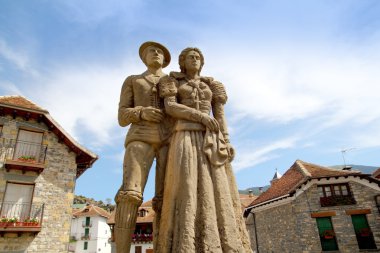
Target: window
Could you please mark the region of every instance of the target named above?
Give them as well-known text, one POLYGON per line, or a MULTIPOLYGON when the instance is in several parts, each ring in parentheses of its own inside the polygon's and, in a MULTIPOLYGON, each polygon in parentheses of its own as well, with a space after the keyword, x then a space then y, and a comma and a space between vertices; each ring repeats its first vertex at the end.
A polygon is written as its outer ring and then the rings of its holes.
POLYGON ((332 184, 330 185, 320 185, 318 186, 318 190, 320 198, 320 203, 322 207, 330 206, 345 205, 349 205, 356 204, 356 202, 350 191, 349 185, 347 184, 332 184))
POLYGON ((85 224, 86 226, 90 226, 90 217, 86 217, 86 221, 85 224))
POLYGON ((145 217, 147 212, 145 209, 141 209, 139 212, 139 216, 141 217, 145 217))
POLYGON ((321 217, 316 219, 322 248, 322 251, 331 251, 338 250, 338 246, 336 241, 335 234, 332 224, 331 217, 321 217))
POLYGON ((15 149, 14 158, 15 160, 23 157, 32 159, 38 162, 43 162, 40 159, 41 155, 45 155, 42 153, 43 149, 41 144, 42 144, 43 133, 24 130, 19 130, 16 147, 15 149))
POLYGON ((336 184, 334 185, 322 185, 318 186, 320 197, 341 196, 344 196, 351 195, 350 193, 348 184, 336 184))
POLYGON ((375 244, 373 235, 370 228, 365 214, 359 214, 357 215, 351 215, 353 225, 358 243, 359 249, 376 249, 376 245, 375 244))
POLYGON ((34 184, 29 184, 15 183, 7 182, 6 189, 2 207, 1 208, 1 216, 5 216, 9 218, 17 216, 22 221, 31 216, 30 212, 31 210, 32 199, 34 188, 34 184))
POLYGON ((82 249, 87 250, 88 248, 88 242, 84 242, 84 248, 82 249))

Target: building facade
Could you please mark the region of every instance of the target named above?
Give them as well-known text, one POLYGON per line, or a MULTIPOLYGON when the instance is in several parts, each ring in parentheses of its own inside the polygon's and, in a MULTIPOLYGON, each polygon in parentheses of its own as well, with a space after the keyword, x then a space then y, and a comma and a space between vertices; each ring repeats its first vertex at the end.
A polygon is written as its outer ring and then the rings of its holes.
POLYGON ((110 228, 107 223, 108 218, 110 217, 110 213, 99 207, 93 205, 89 205, 77 210, 73 210, 73 218, 71 226, 71 232, 70 241, 69 252, 82 253, 111 253, 111 246, 110 242, 111 236, 111 232, 110 228))
POLYGON ((251 238, 252 248, 257 252, 263 253, 270 252, 301 252, 305 253, 330 252, 352 253, 357 252, 377 252, 380 245, 380 220, 379 211, 376 205, 375 199, 380 193, 380 181, 368 175, 353 171, 336 170, 297 160, 289 170, 280 178, 274 181, 268 190, 262 194, 246 208, 245 213, 247 227, 251 238))
MULTIPOLYGON (((132 243, 130 253, 153 253, 153 222, 155 213, 152 207, 152 201, 150 200, 145 202, 139 207, 135 231, 132 237, 132 243)), ((112 253, 116 253, 115 245, 114 241, 113 230, 115 223, 115 211, 113 211, 110 218, 107 222, 111 229, 112 235, 111 239, 112 245, 112 253)))
POLYGON ((80 145, 67 134, 45 109, 41 108, 24 97, 18 96, 1 96, 0 101, 0 198, 1 202, 0 213, 0 252, 39 252, 50 253, 67 252, 69 242, 72 213, 71 207, 74 197, 74 190, 76 179, 97 160, 97 156, 80 145))

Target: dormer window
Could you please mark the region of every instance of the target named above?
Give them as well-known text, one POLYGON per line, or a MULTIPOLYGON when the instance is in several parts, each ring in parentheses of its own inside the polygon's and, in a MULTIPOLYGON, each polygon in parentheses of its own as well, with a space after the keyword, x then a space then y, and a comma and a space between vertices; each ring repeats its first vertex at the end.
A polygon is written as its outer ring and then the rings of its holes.
POLYGON ((139 212, 139 216, 141 217, 145 217, 147 212, 145 209, 141 209, 139 212))

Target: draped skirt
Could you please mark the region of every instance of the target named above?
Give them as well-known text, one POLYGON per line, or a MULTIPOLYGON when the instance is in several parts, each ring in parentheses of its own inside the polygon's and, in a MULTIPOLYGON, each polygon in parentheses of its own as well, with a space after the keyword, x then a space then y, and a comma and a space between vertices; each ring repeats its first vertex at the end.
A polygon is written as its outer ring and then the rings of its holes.
POLYGON ((244 246, 241 238, 242 224, 238 224, 239 218, 235 216, 236 210, 230 188, 230 181, 225 165, 217 166, 211 165, 203 149, 205 131, 188 131, 182 130, 173 133, 168 154, 167 168, 165 174, 165 185, 158 237, 155 252, 160 253, 197 253, 210 252, 215 253, 238 252, 243 253, 252 251, 246 250, 249 245, 244 246))

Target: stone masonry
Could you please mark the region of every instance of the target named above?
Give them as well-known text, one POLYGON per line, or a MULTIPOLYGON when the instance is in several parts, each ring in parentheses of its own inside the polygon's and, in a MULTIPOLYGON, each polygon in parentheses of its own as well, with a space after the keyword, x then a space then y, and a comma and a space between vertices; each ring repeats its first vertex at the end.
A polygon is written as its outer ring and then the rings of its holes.
POLYGON ((6 181, 11 181, 35 183, 35 187, 33 197, 33 204, 40 204, 44 203, 44 210, 41 231, 35 236, 28 233, 16 234, 6 233, 4 237, 0 237, 0 252, 36 252, 52 253, 67 252, 68 248, 71 218, 71 206, 73 201, 76 176, 76 154, 70 151, 67 146, 59 142, 57 136, 53 133, 48 131, 46 125, 32 120, 25 122, 24 119, 18 117, 15 119, 9 116, 7 117, 2 117, 0 123, 3 126, 1 138, 16 139, 18 130, 26 126, 30 128, 34 127, 44 132, 43 139, 43 143, 48 146, 46 158, 46 165, 44 171, 39 175, 34 172, 27 172, 23 175, 21 171, 13 170, 6 172, 2 160, 0 166, 0 198, 3 199, 6 185, 6 181))
MULTIPOLYGON (((346 253, 352 253, 359 252, 358 245, 355 234, 350 215, 346 215, 346 210, 361 209, 370 209, 370 213, 366 215, 370 227, 373 233, 378 249, 380 245, 380 233, 379 212, 375 204, 374 197, 380 192, 367 186, 354 181, 350 181, 349 186, 355 199, 358 204, 353 205, 349 205, 326 207, 321 207, 320 204, 317 184, 314 184, 301 194, 289 203, 277 206, 264 210, 255 212, 255 219, 253 219, 253 213, 249 215, 246 222, 251 236, 252 247, 255 251, 257 248, 255 230, 256 225, 258 248, 260 253, 294 252, 311 253, 322 252, 317 226, 316 219, 311 217, 312 213, 331 211, 335 212, 336 216, 331 216, 333 226, 336 236, 339 252, 346 253)), ((376 250, 360 250, 360 252, 379 252, 376 250)))

